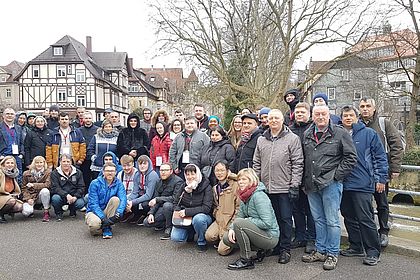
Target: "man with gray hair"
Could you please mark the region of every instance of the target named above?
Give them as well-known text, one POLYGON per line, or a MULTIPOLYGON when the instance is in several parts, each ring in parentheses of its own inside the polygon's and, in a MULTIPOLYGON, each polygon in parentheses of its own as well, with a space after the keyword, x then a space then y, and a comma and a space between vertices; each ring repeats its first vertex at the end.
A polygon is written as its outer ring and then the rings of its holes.
POLYGON ((332 124, 330 120, 329 108, 326 106, 315 106, 313 109, 313 124, 305 131, 303 140, 304 144, 305 169, 304 174, 304 187, 308 195, 309 202, 312 215, 315 222, 316 236, 316 251, 302 257, 302 261, 307 262, 313 262, 320 261, 324 262, 323 268, 326 270, 331 270, 335 269, 338 259, 340 244, 341 230, 339 212, 343 188, 343 180, 350 173, 357 162, 357 154, 352 140, 349 134, 342 127, 332 124))
POLYGON ((283 125, 284 120, 282 112, 277 109, 273 109, 268 114, 268 124, 269 128, 264 132, 262 137, 258 138, 256 147, 253 158, 253 168, 266 187, 270 199, 275 213, 277 222, 280 228, 280 237, 279 242, 274 250, 274 254, 279 254, 279 263, 284 264, 288 263, 291 257, 290 252, 291 246, 292 224, 292 206, 291 202, 297 200, 299 196, 299 187, 301 182, 303 170, 303 153, 299 137, 295 134, 287 127, 283 125))
MULTIPOLYGON (((376 131, 380 138, 388 157, 389 173, 389 178, 391 179, 399 177, 402 161, 403 151, 403 147, 399 133, 393 124, 388 120, 383 117, 379 117, 374 99, 365 97, 361 99, 359 104, 360 114, 360 119, 366 126, 376 131)), ((378 188, 375 190, 374 197, 376 202, 379 222, 379 230, 381 245, 382 247, 386 247, 389 242, 388 234, 390 229, 388 225, 389 207, 387 199, 388 187, 388 183, 386 183, 384 188, 378 188)))

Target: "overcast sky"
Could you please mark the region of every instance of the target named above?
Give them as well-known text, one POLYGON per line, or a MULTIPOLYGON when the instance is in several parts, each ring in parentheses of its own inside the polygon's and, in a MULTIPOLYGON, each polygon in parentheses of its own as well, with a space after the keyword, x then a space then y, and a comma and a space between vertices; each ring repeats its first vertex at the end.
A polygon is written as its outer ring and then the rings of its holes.
MULTIPOLYGON (((5 65, 14 60, 22 62, 28 62, 46 49, 65 35, 69 35, 85 44, 86 35, 92 36, 93 51, 113 51, 115 46, 118 51, 128 52, 129 56, 134 58, 134 67, 164 67, 179 67, 179 58, 173 55, 165 57, 154 57, 156 53, 154 28, 149 20, 149 11, 145 0, 72 0, 68 1, 50 0, 8 0, 1 2, 1 16, 0 65, 5 65)), ((299 68, 308 63, 311 56, 316 60, 327 60, 341 54, 343 48, 322 46, 312 50, 303 57, 303 62, 299 63, 299 68)), ((408 17, 402 17, 390 23, 394 24, 408 17)))

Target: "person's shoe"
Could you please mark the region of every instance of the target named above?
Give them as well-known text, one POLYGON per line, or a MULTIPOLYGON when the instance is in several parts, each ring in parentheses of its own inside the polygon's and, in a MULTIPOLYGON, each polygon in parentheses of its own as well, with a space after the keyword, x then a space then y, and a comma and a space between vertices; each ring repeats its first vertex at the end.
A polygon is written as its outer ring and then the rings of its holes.
POLYGON ((302 240, 302 241, 294 239, 291 243, 291 248, 294 249, 301 247, 305 247, 307 243, 305 240, 302 240))
POLYGON ((68 211, 69 207, 69 205, 64 205, 63 204, 62 209, 64 212, 68 211))
POLYGON ((154 231, 161 231, 165 230, 165 227, 154 227, 154 231))
POLYGON ((131 220, 134 216, 134 214, 132 213, 125 213, 123 216, 122 220, 121 218, 121 223, 126 223, 131 221, 131 220))
POLYGON ((389 239, 388 235, 384 234, 380 234, 380 241, 381 247, 387 247, 389 243, 389 239))
POLYGON ((233 270, 251 269, 254 269, 255 267, 254 263, 252 260, 248 260, 243 258, 241 258, 236 261, 235 262, 228 265, 228 269, 233 270))
POLYGON ((321 262, 325 262, 327 258, 327 256, 326 255, 319 252, 317 251, 315 251, 310 254, 304 255, 302 257, 302 261, 305 262, 309 263, 313 262, 317 262, 317 261, 321 262))
POLYGON ((111 228, 112 227, 105 227, 107 228, 103 228, 103 235, 102 233, 103 239, 112 239, 113 235, 111 228))
POLYGON ((349 249, 340 250, 340 255, 348 257, 364 257, 365 255, 366 254, 362 251, 359 251, 351 248, 347 248, 349 249))
POLYGON ((57 214, 56 215, 56 220, 57 222, 61 222, 63 219, 63 213, 59 213, 57 214))
POLYGON ((290 261, 291 256, 289 252, 285 251, 283 251, 280 255, 279 260, 278 258, 278 263, 285 264, 289 263, 290 261))
POLYGON ((315 251, 316 251, 315 241, 313 240, 308 240, 305 247, 305 253, 310 254, 315 251))
POLYGON ((77 215, 76 211, 72 212, 74 211, 70 211, 69 217, 74 218, 78 217, 77 216, 77 215))
POLYGON ((198 252, 203 252, 207 251, 208 248, 207 245, 197 245, 197 248, 198 252))
POLYGON ((44 210, 42 222, 49 222, 50 220, 50 215, 48 210, 44 210))
POLYGON ((161 240, 169 240, 171 235, 171 228, 166 228, 163 235, 160 239, 161 240))
POLYGON ((338 260, 338 258, 334 256, 328 255, 323 265, 323 269, 326 270, 332 270, 336 268, 338 260))
POLYGON ((4 214, 1 214, 0 217, 0 223, 7 223, 7 221, 4 214))
POLYGON ((368 256, 363 259, 363 264, 371 266, 374 266, 378 264, 379 261, 380 263, 380 258, 375 256, 368 256))
POLYGON ((258 250, 254 259, 252 259, 258 262, 262 262, 264 259, 266 255, 266 250, 262 249, 258 249, 258 250))
POLYGON ((86 212, 86 207, 82 207, 79 211, 84 212, 86 212))

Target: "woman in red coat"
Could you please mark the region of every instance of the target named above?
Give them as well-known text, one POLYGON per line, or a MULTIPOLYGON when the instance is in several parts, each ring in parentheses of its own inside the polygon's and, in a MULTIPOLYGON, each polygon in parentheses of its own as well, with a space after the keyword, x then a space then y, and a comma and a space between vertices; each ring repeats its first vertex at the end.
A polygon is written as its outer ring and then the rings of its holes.
POLYGON ((161 164, 165 162, 169 162, 169 150, 172 143, 168 129, 168 127, 163 121, 158 121, 155 126, 157 133, 151 141, 150 157, 152 161, 153 167, 158 174, 161 164))

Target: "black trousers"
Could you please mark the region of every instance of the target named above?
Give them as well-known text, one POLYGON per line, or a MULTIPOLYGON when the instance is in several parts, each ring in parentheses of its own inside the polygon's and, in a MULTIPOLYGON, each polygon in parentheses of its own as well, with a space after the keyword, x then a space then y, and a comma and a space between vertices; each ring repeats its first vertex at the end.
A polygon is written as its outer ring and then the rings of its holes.
POLYGON ((390 229, 388 225, 389 213, 389 206, 387 198, 388 190, 389 187, 387 182, 386 186, 386 190, 381 193, 379 193, 375 191, 374 196, 374 198, 376 202, 378 215, 379 225, 379 233, 388 235, 390 229))
POLYGON ((374 214, 372 204, 372 193, 367 193, 351 191, 343 191, 343 194, 341 204, 341 213, 344 218, 344 222, 348 235, 348 239, 350 244, 350 248, 362 252, 365 250, 367 256, 374 256, 379 257, 380 253, 380 242, 374 218, 374 214))

